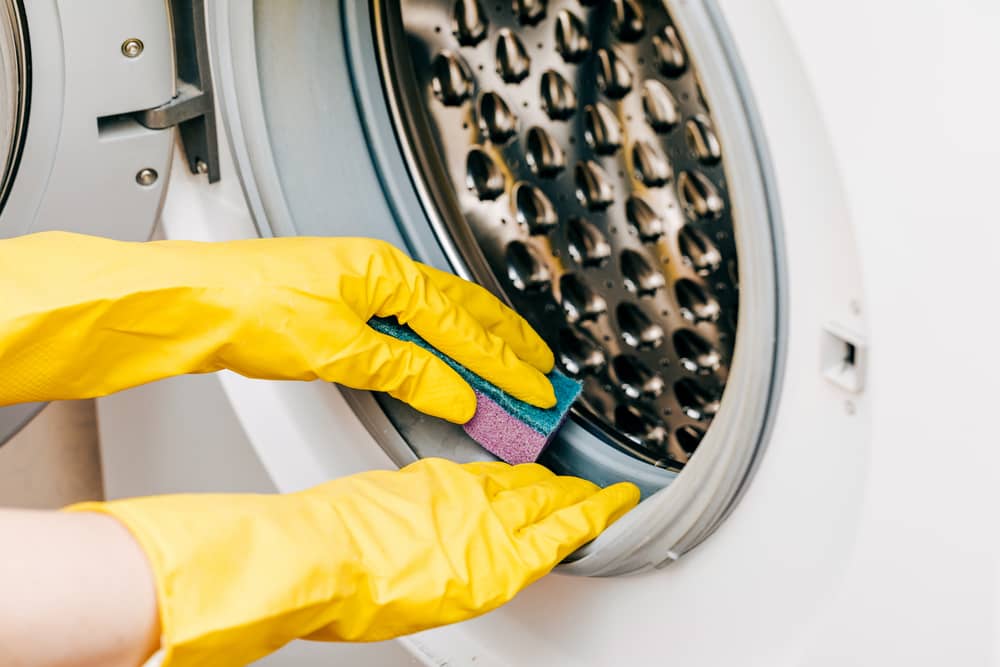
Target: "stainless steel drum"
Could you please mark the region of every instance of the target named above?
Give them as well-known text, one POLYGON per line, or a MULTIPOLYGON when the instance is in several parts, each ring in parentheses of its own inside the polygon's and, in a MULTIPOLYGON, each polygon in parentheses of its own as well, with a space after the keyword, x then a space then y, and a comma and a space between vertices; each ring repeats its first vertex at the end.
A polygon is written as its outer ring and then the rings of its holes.
POLYGON ((398 134, 413 163, 412 173, 476 279, 501 294, 536 327, 556 352, 560 369, 585 383, 575 418, 614 446, 654 466, 678 470, 689 460, 718 410, 733 356, 739 300, 738 261, 727 177, 727 154, 716 133, 711 107, 699 82, 699 72, 666 8, 661 2, 550 0, 479 1, 425 0, 382 6, 383 66, 388 96, 399 118, 398 134))

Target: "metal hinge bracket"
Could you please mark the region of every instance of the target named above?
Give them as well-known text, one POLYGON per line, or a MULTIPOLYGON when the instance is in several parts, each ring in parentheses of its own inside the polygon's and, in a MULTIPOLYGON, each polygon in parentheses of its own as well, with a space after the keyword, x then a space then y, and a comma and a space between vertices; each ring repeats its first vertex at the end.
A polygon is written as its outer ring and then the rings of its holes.
POLYGON ((217 127, 205 20, 205 0, 169 0, 172 20, 177 72, 177 93, 173 99, 157 107, 136 112, 132 116, 148 129, 164 129, 176 126, 179 130, 187 161, 192 172, 206 174, 210 183, 220 179, 217 127))

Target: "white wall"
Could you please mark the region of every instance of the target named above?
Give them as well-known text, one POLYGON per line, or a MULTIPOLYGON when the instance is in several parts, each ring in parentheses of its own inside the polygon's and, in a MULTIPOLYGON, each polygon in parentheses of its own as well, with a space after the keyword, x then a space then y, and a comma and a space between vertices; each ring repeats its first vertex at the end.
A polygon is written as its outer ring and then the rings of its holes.
POLYGON ((0 507, 14 507, 38 509, 59 507, 75 502, 102 498, 102 480, 96 422, 96 413, 93 401, 54 402, 5 445, 0 446, 0 507))

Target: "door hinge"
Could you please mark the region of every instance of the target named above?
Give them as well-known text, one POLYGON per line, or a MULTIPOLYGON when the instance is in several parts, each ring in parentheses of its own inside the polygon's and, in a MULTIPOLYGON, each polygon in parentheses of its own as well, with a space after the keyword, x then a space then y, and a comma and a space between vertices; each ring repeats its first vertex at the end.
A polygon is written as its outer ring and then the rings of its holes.
POLYGON ((177 84, 174 98, 162 105, 133 113, 134 118, 148 129, 162 129, 178 127, 189 167, 193 173, 205 173, 211 183, 220 179, 217 127, 207 37, 205 10, 205 0, 169 0, 176 58, 177 84))

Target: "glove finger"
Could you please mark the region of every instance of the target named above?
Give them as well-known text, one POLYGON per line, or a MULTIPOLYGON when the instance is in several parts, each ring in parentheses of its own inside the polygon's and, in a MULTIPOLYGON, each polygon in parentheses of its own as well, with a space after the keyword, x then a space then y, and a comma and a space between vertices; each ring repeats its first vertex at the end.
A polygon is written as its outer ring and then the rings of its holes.
POLYGON ((403 323, 409 324, 417 333, 440 351, 488 381, 500 387, 518 399, 542 408, 549 408, 557 404, 552 384, 538 369, 522 360, 504 340, 483 328, 470 313, 449 298, 420 273, 420 279, 413 285, 400 285, 399 289, 411 289, 406 299, 393 299, 374 314, 384 317, 394 315, 403 323))
POLYGON ((556 477, 553 473, 540 464, 532 463, 513 465, 501 462, 492 462, 476 462, 464 464, 463 468, 467 471, 483 478, 489 483, 488 490, 495 490, 488 496, 492 497, 499 492, 526 486, 556 477))
POLYGON ((493 510, 509 530, 516 530, 537 523, 555 512, 582 502, 599 491, 599 487, 591 482, 580 478, 567 476, 553 476, 535 483, 513 489, 502 491, 496 495, 491 504, 493 510))
POLYGON ((603 489, 578 503, 553 512, 539 522, 527 526, 518 533, 519 550, 525 561, 544 573, 577 549, 597 537, 602 531, 639 503, 639 489, 631 483, 622 482, 603 489))
POLYGON ((459 304, 467 311, 488 331, 503 339, 519 357, 544 373, 550 372, 554 366, 554 357, 552 351, 540 336, 523 317, 483 287, 446 272, 418 263, 418 267, 430 281, 434 285, 450 299, 459 304))
POLYGON ((474 391, 462 377, 442 360, 427 350, 413 343, 401 341, 373 330, 361 334, 366 339, 360 347, 364 348, 363 359, 364 367, 356 374, 365 380, 357 386, 345 380, 343 372, 334 381, 356 388, 383 391, 426 414, 460 424, 470 421, 476 410, 476 400, 474 391))

